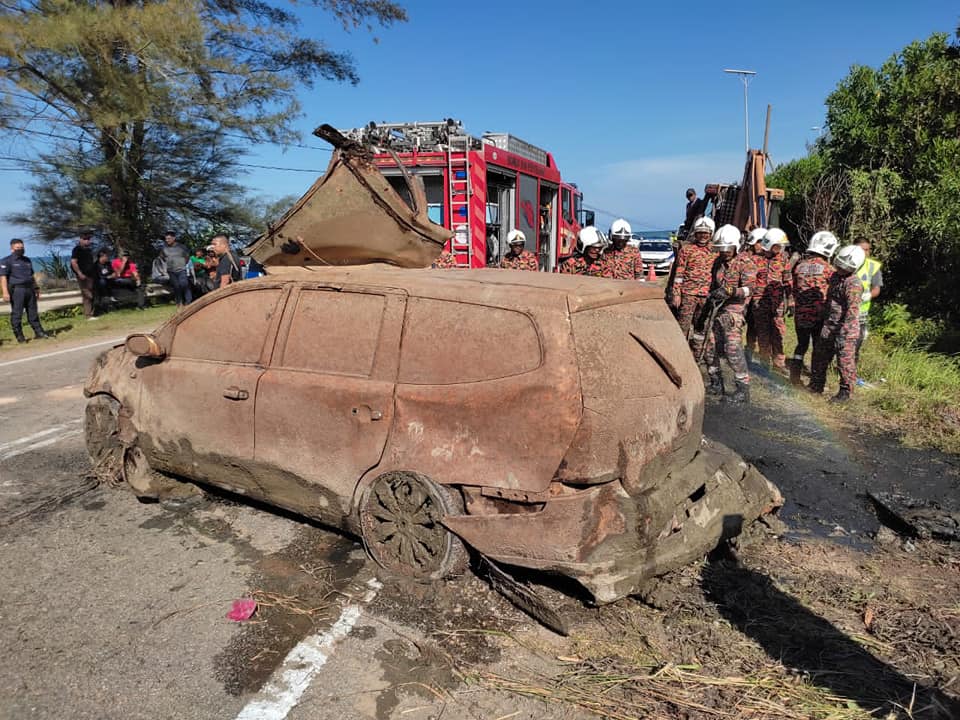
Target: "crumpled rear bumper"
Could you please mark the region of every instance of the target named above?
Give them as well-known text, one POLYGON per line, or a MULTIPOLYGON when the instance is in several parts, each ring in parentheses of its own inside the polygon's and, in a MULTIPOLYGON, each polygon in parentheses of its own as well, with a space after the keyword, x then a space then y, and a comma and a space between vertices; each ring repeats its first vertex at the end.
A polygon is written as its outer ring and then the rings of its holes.
POLYGON ((764 514, 775 512, 783 503, 779 490, 756 469, 723 445, 705 441, 697 455, 684 467, 667 475, 656 487, 636 497, 630 496, 619 481, 582 489, 573 488, 548 500, 539 512, 519 514, 465 515, 444 518, 445 525, 477 550, 495 561, 571 577, 585 587, 599 604, 613 602, 635 591, 642 582, 698 559, 764 514))

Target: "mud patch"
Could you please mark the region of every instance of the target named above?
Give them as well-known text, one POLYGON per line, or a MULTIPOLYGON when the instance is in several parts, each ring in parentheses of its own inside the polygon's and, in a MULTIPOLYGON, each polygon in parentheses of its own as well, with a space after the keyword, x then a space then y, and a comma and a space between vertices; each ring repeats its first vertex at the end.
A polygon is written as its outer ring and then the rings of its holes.
POLYGON ((446 689, 458 684, 453 664, 430 643, 416 643, 410 639, 388 639, 373 655, 380 664, 383 672, 381 678, 388 684, 388 688, 376 696, 376 718, 385 720, 400 703, 404 695, 414 695, 429 701, 437 700, 437 688, 446 689))
POLYGON ((246 623, 214 661, 215 675, 228 693, 235 696, 259 690, 283 661, 290 650, 305 637, 329 627, 339 616, 342 601, 363 593, 354 587, 356 577, 365 562, 362 548, 353 541, 313 527, 304 526, 289 546, 257 561, 249 585, 249 593, 259 604, 253 620, 246 623))
POLYGON ((686 567, 664 578, 656 607, 631 600, 598 609, 592 618, 585 615, 557 656, 553 669, 531 675, 525 655, 508 668, 478 669, 476 679, 487 687, 589 710, 601 717, 621 719, 647 717, 696 720, 719 717, 773 719, 823 717, 864 720, 871 717, 946 719, 960 717, 960 635, 955 631, 960 624, 960 549, 933 542, 917 542, 909 552, 896 544, 870 553, 820 540, 799 543, 782 541, 747 546, 739 563, 727 560, 686 567))

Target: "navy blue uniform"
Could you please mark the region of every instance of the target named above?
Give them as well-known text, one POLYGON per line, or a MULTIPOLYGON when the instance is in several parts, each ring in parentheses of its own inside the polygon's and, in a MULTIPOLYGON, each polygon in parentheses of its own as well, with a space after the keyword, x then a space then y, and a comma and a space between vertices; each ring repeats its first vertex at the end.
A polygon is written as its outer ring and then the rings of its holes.
POLYGON ((31 260, 25 255, 12 254, 0 260, 0 275, 6 278, 12 306, 10 320, 14 335, 20 343, 25 340, 22 329, 22 317, 25 310, 28 322, 38 339, 46 336, 39 320, 34 272, 31 260))

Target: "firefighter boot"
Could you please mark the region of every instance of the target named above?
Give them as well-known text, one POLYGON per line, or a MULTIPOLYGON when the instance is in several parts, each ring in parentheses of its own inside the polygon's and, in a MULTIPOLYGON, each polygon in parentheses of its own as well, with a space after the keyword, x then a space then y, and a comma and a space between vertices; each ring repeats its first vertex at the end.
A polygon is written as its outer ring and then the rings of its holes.
POLYGON ((788 362, 790 382, 794 386, 800 386, 801 384, 802 360, 794 358, 788 362))
POLYGON ((835 403, 841 403, 849 401, 851 396, 848 388, 841 387, 838 391, 837 394, 830 399, 830 402, 835 403))
POLYGON ((722 398, 724 395, 724 385, 722 375, 718 372, 709 374, 709 385, 706 392, 712 397, 722 398))
POLYGON ((734 404, 748 404, 750 401, 750 396, 749 383, 739 380, 735 381, 736 388, 734 394, 724 399, 728 402, 734 404))

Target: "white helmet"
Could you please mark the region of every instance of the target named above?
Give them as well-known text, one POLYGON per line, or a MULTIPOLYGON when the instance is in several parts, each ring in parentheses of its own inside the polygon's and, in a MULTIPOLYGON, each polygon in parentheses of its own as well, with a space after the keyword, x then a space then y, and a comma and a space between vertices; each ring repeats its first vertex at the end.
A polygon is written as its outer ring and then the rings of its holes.
POLYGON ((849 245, 842 248, 838 251, 834 260, 834 264, 838 269, 853 273, 858 271, 866 259, 866 255, 863 249, 856 245, 849 245))
POLYGON ((610 237, 625 237, 629 240, 632 234, 632 229, 629 223, 625 219, 621 218, 614 221, 611 226, 609 233, 610 237))
POLYGON ((715 231, 715 223, 711 218, 705 217, 701 217, 695 221, 692 231, 694 235, 701 232, 707 232, 712 236, 715 231))
POLYGON ((807 251, 813 253, 820 255, 829 260, 839 247, 839 242, 834 234, 828 231, 819 231, 812 236, 808 244, 807 251))
POLYGON ((514 229, 509 232, 507 238, 507 244, 510 245, 517 243, 525 243, 526 241, 525 235, 522 231, 518 229, 514 229))
POLYGON ((579 231, 578 238, 578 250, 582 253, 586 248, 598 245, 601 249, 605 246, 606 241, 602 233, 593 226, 586 226, 579 231))
POLYGON ((770 228, 764 234, 762 242, 762 247, 764 251, 770 251, 773 247, 778 245, 783 247, 789 243, 785 232, 779 228, 770 228))
POLYGON ((767 231, 766 228, 756 228, 750 231, 747 241, 746 240, 746 245, 751 246, 755 245, 758 242, 762 241, 767 231))
POLYGON ((712 248, 719 251, 732 250, 739 250, 741 237, 741 233, 738 228, 731 224, 727 224, 720 227, 713 236, 712 248))

